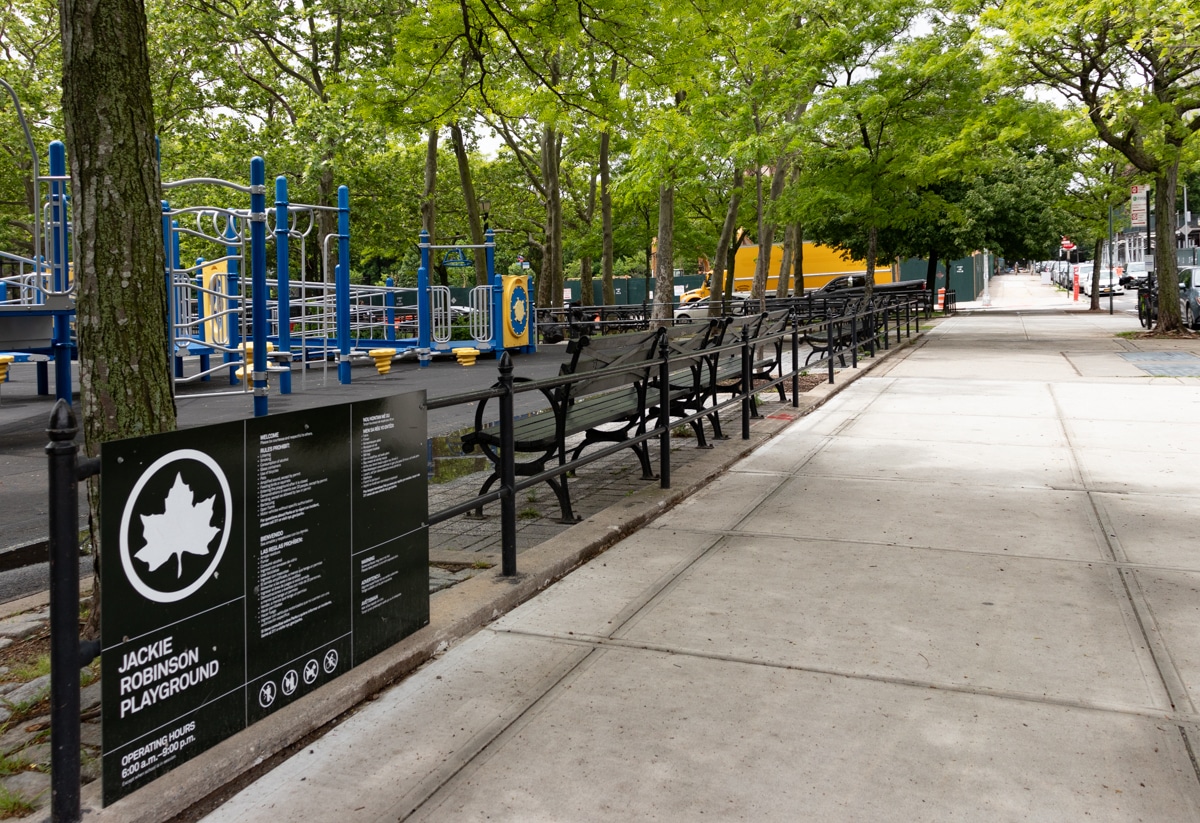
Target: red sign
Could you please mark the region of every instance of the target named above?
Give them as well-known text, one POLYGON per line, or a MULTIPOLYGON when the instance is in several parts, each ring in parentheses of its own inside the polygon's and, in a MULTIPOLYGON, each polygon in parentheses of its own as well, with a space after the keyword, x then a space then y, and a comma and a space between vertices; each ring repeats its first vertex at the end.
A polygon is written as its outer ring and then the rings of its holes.
POLYGON ((1068 238, 1064 237, 1062 240, 1061 245, 1062 249, 1069 251, 1076 248, 1075 244, 1068 238))

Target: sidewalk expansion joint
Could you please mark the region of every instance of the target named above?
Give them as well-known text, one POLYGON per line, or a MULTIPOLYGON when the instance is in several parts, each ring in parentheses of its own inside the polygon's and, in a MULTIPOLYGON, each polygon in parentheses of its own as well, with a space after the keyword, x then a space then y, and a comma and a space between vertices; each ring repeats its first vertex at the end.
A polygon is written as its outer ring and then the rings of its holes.
POLYGON ((1060 697, 979 686, 964 686, 890 675, 866 673, 833 668, 781 662, 721 653, 707 652, 648 642, 579 633, 540 632, 522 629, 487 628, 494 633, 567 643, 573 645, 585 644, 600 648, 616 648, 773 669, 944 692, 994 698, 1011 701, 1153 719, 1175 723, 1200 723, 1200 715, 1176 710, 1168 711, 1075 698, 1060 697))

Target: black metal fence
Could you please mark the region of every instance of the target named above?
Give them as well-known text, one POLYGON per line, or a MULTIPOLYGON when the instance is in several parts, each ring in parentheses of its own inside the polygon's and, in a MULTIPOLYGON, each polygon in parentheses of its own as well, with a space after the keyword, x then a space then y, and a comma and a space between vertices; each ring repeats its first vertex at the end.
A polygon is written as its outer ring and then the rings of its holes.
POLYGON ((824 369, 829 383, 833 383, 836 363, 849 360, 849 367, 857 369, 860 352, 870 356, 918 332, 919 319, 930 316, 930 302, 922 295, 890 295, 848 312, 848 300, 780 301, 779 307, 791 308, 793 321, 786 330, 750 338, 744 328, 742 339, 682 356, 672 354, 664 345, 656 359, 614 369, 613 373, 649 370, 657 375, 654 385, 662 394, 655 405, 659 411, 655 426, 626 440, 562 462, 539 474, 517 479, 514 437, 513 396, 526 392, 547 392, 582 379, 574 374, 534 381, 515 382, 512 361, 506 353, 500 361, 498 382, 490 389, 426 400, 429 411, 465 404, 476 404, 494 398, 499 400, 497 419, 500 431, 498 488, 428 515, 431 526, 495 502, 500 502, 502 573, 516 575, 516 500, 519 492, 616 453, 638 442, 658 439, 660 488, 671 488, 671 429, 735 406, 740 406, 742 439, 750 438, 750 423, 755 414, 754 393, 790 383, 793 407, 798 406, 800 374, 824 369), (731 352, 741 354, 743 392, 686 415, 671 417, 668 396, 671 371, 698 360, 731 352), (781 340, 790 345, 791 367, 770 380, 752 380, 755 349, 781 340), (803 340, 823 342, 824 356, 809 363, 801 363, 800 346, 803 340), (821 318, 809 321, 805 316, 810 311, 821 318))
MULTIPOLYGON (((517 479, 514 444, 514 396, 522 392, 551 390, 582 379, 578 374, 518 383, 509 354, 501 358, 497 383, 490 389, 426 400, 430 411, 497 398, 500 435, 499 484, 494 490, 429 514, 428 525, 432 526, 491 503, 499 503, 503 575, 516 575, 517 496, 521 491, 629 448, 634 442, 659 441, 659 479, 661 488, 671 488, 671 429, 740 405, 742 439, 749 439, 751 420, 757 415, 754 395, 790 383, 793 408, 799 405, 800 374, 824 368, 829 382, 834 382, 835 362, 848 360, 856 369, 860 355, 871 356, 916 333, 921 318, 931 316, 931 301, 923 294, 897 294, 857 303, 851 298, 812 300, 767 301, 768 309, 789 308, 791 321, 784 330, 751 337, 745 328, 739 340, 686 355, 673 354, 664 343, 655 359, 610 370, 614 372, 649 370, 659 394, 653 407, 659 409, 653 426, 626 440, 559 463, 539 474, 517 479), (698 359, 737 353, 741 360, 741 392, 685 415, 672 415, 671 372, 698 359), (781 342, 790 346, 790 369, 779 364, 777 377, 756 380, 753 370, 756 349, 781 342), (801 341, 822 343, 823 356, 815 362, 801 364, 801 341)), ((79 603, 78 483, 99 473, 99 459, 79 457, 76 416, 65 400, 57 401, 48 425, 49 507, 51 666, 51 733, 52 765, 51 816, 54 823, 74 823, 80 819, 80 715, 79 670, 100 654, 100 642, 81 643, 78 629, 79 603)), ((605 314, 593 323, 625 324, 624 329, 647 328, 649 320, 632 312, 605 314)))
MULTIPOLYGON (((653 303, 587 306, 572 302, 560 307, 540 307, 535 309, 535 329, 539 342, 552 344, 587 335, 623 333, 648 329, 652 321, 653 303)), ((864 289, 855 288, 824 294, 810 292, 801 297, 768 297, 761 301, 737 297, 725 307, 729 314, 740 315, 784 308, 791 309, 798 319, 808 322, 842 312, 847 304, 865 299, 864 289)), ((926 290, 890 291, 876 290, 873 299, 882 304, 893 299, 905 302, 916 300, 928 318, 936 308, 934 293, 926 290)), ((944 292, 944 312, 951 315, 956 310, 954 290, 944 292)), ((690 313, 688 318, 678 322, 695 322, 690 313)), ((699 311, 708 313, 707 302, 699 311)), ((678 313, 682 306, 675 306, 674 312, 678 313)), ((676 322, 672 317, 667 323, 676 322)))

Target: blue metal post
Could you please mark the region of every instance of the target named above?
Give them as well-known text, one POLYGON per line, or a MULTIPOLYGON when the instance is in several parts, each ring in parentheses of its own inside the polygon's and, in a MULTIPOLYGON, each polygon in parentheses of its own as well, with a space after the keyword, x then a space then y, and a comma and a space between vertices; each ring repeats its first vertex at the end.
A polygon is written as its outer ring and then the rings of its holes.
POLYGON ((388 290, 385 295, 385 318, 386 322, 385 339, 389 342, 395 342, 396 338, 395 323, 395 304, 396 306, 395 294, 392 290, 395 284, 394 278, 388 276, 385 280, 385 285, 388 290))
POLYGON ((431 331, 432 317, 429 273, 430 269, 430 239, 427 231, 421 230, 419 238, 420 257, 421 261, 417 276, 417 351, 420 367, 424 368, 430 366, 431 352, 431 331))
POLYGON ((502 277, 495 270, 495 241, 493 229, 488 228, 485 232, 485 255, 487 276, 492 288, 491 312, 492 344, 495 357, 499 360, 504 350, 503 324, 510 308, 504 305, 504 293, 502 277))
MULTIPOLYGON (((205 321, 207 316, 204 302, 207 296, 203 291, 205 287, 202 270, 204 258, 196 258, 197 273, 195 277, 197 300, 197 329, 196 338, 205 343, 211 343, 207 338, 207 325, 205 321)), ((209 382, 210 376, 207 372, 210 366, 210 354, 200 353, 200 370, 205 373, 201 378, 201 382, 209 382)))
POLYGON ((264 416, 268 413, 267 352, 267 304, 265 231, 266 227, 265 183, 265 164, 263 158, 257 156, 252 159, 250 170, 251 198, 249 221, 251 244, 253 372, 254 416, 264 416))
POLYGON ((161 205, 162 215, 161 219, 164 245, 164 278, 167 300, 166 332, 169 357, 174 364, 174 374, 176 378, 183 377, 183 361, 175 355, 175 333, 178 316, 178 306, 174 284, 174 267, 176 260, 173 250, 173 222, 169 217, 170 206, 168 201, 162 200, 161 205))
MULTIPOLYGON (((175 288, 175 272, 181 270, 180 245, 178 230, 179 224, 177 220, 168 221, 164 215, 164 241, 167 252, 166 262, 166 277, 169 308, 167 334, 169 354, 174 361, 176 376, 182 378, 184 374, 184 358, 176 344, 180 321, 184 307, 185 293, 183 288, 175 288)), ((201 297, 197 292, 198 305, 201 297)), ((192 336, 189 329, 188 337, 192 336)), ((184 354, 188 353, 185 348, 184 354)))
MULTIPOLYGON (((278 176, 275 183, 275 229, 278 329, 278 347, 283 352, 290 352, 291 345, 290 330, 291 321, 290 310, 289 235, 290 228, 288 186, 285 176, 278 176)), ((280 372, 279 379, 280 394, 287 395, 291 393, 291 375, 290 367, 286 372, 280 372)))
MULTIPOLYGON (((225 237, 232 242, 226 248, 226 256, 229 258, 226 263, 226 308, 229 312, 226 316, 226 347, 236 350, 243 343, 240 334, 239 316, 236 311, 240 308, 240 260, 241 246, 232 244, 237 236, 235 220, 231 217, 225 231, 225 237)), ((238 352, 225 352, 224 361, 229 362, 242 359, 238 352)), ((229 368, 230 385, 240 385, 240 380, 236 377, 236 368, 229 368)))
POLYGON ((350 344, 350 244, 349 197, 348 187, 340 186, 338 190, 338 263, 336 271, 336 293, 339 355, 338 374, 339 382, 344 385, 351 384, 350 344))
MULTIPOLYGON (((51 267, 53 290, 61 293, 67 289, 69 277, 69 258, 65 183, 60 180, 52 180, 50 184, 51 216, 51 267)), ((66 313, 55 313, 53 321, 53 342, 56 397, 70 403, 72 395, 72 383, 70 327, 70 316, 66 313)), ((55 177, 66 177, 65 145, 60 141, 53 141, 49 147, 50 176, 55 177)), ((41 220, 40 215, 35 214, 34 219, 41 220)), ((35 250, 36 255, 42 250, 35 250)))

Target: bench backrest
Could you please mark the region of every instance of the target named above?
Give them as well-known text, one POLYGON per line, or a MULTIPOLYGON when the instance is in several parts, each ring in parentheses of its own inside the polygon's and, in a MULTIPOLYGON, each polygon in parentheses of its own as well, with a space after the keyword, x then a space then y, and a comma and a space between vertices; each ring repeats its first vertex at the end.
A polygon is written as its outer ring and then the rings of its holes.
POLYGON ((609 368, 650 361, 657 356, 660 342, 665 332, 661 328, 656 330, 593 337, 583 336, 569 343, 567 348, 572 358, 560 368, 560 375, 578 375, 580 380, 562 388, 563 395, 570 397, 591 393, 646 381, 647 370, 632 370, 617 374, 602 374, 590 376, 609 368))
POLYGON ((666 341, 672 355, 690 355, 718 344, 725 328, 732 318, 726 317, 707 318, 703 323, 689 323, 666 329, 666 341))

